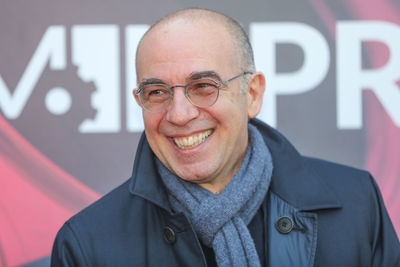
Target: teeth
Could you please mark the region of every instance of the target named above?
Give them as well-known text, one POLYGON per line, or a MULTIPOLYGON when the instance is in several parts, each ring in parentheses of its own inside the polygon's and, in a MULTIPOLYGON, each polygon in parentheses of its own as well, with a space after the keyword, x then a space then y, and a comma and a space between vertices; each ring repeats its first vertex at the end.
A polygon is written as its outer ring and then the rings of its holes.
POLYGON ((174 142, 178 147, 182 149, 186 149, 194 147, 202 143, 203 142, 211 135, 212 131, 213 130, 207 130, 207 131, 194 135, 188 137, 174 138, 173 140, 174 142))

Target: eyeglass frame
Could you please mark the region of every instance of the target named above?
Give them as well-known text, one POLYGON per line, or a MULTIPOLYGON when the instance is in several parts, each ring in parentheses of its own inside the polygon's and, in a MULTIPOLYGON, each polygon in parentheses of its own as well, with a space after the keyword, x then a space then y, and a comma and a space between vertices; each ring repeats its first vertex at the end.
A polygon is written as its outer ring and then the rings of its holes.
POLYGON ((217 101, 219 97, 219 95, 220 87, 224 86, 230 82, 242 76, 250 74, 251 74, 255 73, 251 71, 245 71, 231 78, 224 81, 216 81, 212 79, 208 78, 202 78, 189 81, 187 84, 183 85, 177 85, 169 86, 166 84, 161 84, 157 83, 153 84, 149 84, 140 88, 137 89, 134 93, 134 94, 139 96, 140 103, 142 108, 151 113, 160 113, 166 109, 170 103, 173 98, 173 94, 174 94, 172 89, 178 87, 183 87, 185 90, 185 96, 191 104, 192 104, 197 107, 202 108, 207 108, 213 106, 217 101), (216 83, 217 91, 217 95, 214 101, 214 102, 207 106, 201 106, 194 103, 193 102, 190 97, 188 91, 188 86, 192 83, 197 81, 201 81, 202 80, 209 80, 216 83), (145 108, 143 103, 142 102, 141 92, 147 87, 151 87, 149 86, 162 86, 168 89, 169 93, 169 99, 168 103, 164 108, 159 111, 153 111, 146 108, 145 108))

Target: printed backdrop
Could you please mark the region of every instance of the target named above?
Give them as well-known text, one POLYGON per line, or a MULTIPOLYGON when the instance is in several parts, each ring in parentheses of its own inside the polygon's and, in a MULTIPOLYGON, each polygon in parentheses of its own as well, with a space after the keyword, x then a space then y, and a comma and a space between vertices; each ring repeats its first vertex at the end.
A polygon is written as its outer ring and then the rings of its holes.
POLYGON ((1 0, 0 8, 0 266, 48 266, 52 243, 58 229, 72 215, 129 178, 138 140, 142 130, 141 113, 130 93, 136 83, 134 62, 137 43, 149 25, 164 15, 181 8, 194 6, 211 8, 225 13, 239 20, 249 33, 254 49, 257 68, 267 76, 267 89, 260 118, 276 127, 292 141, 301 153, 367 169, 375 176, 398 234, 400 230, 400 10, 400 0, 278 0, 251 1, 229 0, 212 1, 170 0, 63 1, 59 0, 13 1, 1 0))

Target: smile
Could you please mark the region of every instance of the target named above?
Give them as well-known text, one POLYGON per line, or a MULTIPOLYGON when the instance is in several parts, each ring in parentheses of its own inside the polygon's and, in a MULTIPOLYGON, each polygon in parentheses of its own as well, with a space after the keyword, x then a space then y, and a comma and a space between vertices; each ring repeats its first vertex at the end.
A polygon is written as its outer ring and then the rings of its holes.
POLYGON ((187 149, 192 148, 201 144, 202 143, 211 135, 212 131, 211 129, 204 132, 189 136, 185 137, 179 137, 173 138, 174 143, 180 148, 183 149, 187 149))

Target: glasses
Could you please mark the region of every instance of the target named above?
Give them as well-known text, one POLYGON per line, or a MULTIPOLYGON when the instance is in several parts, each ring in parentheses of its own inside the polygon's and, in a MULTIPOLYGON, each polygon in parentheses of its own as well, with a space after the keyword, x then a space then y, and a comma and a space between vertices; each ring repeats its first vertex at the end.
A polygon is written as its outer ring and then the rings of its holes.
POLYGON ((139 88, 135 93, 139 98, 142 108, 152 113, 159 113, 166 109, 172 100, 173 96, 173 88, 182 87, 185 89, 185 97, 194 105, 201 108, 206 108, 212 106, 218 99, 220 87, 224 86, 235 79, 248 74, 252 74, 252 72, 245 71, 227 80, 222 82, 215 81, 209 78, 196 79, 191 81, 185 85, 179 85, 169 86, 165 84, 148 84, 139 88))

